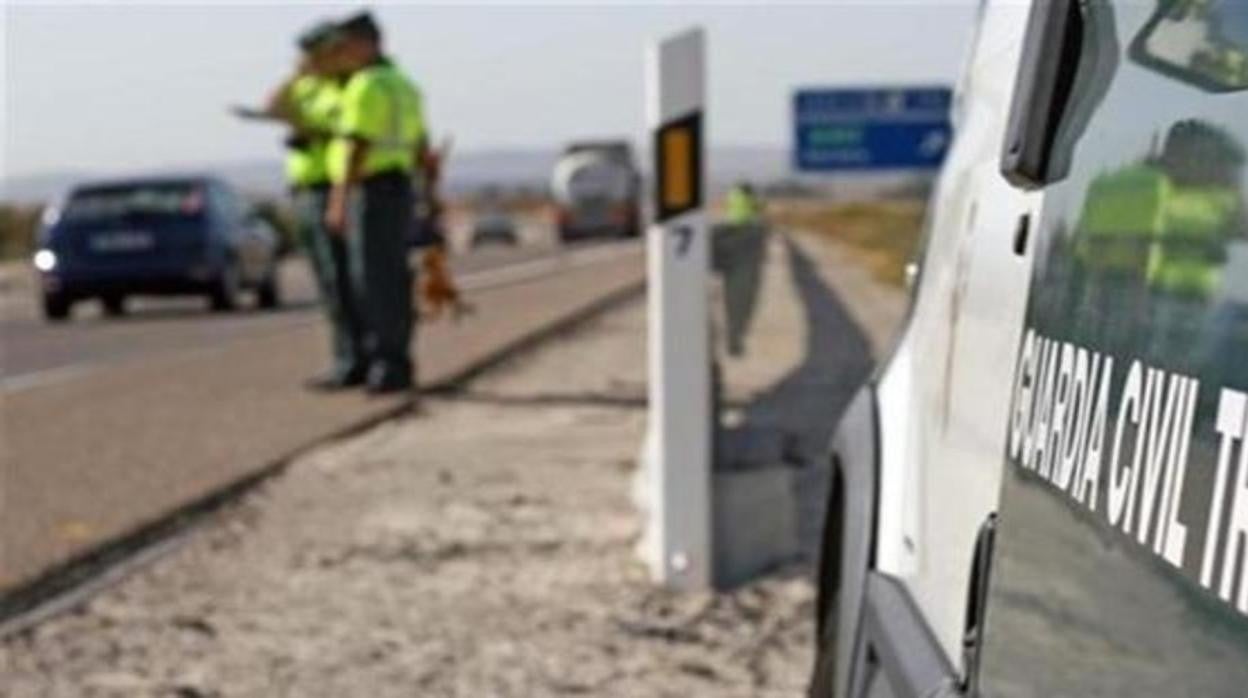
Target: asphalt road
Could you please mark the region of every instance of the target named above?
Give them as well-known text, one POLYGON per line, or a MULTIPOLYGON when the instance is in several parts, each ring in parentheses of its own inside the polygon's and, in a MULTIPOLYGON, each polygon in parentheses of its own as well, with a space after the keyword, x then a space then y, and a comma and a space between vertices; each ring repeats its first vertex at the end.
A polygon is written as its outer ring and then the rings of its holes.
MULTIPOLYGON (((289 259, 282 267, 283 306, 275 311, 258 311, 246 307, 233 313, 209 313, 203 298, 133 299, 129 304, 130 313, 124 318, 105 318, 97 303, 88 301, 75 305, 73 321, 51 325, 42 318, 31 278, 8 292, 0 304, 0 390, 12 390, 59 380, 115 362, 159 356, 166 353, 214 347, 316 321, 320 317, 315 304, 315 291, 307 264, 301 259, 289 259)), ((568 258, 573 251, 549 246, 497 247, 484 248, 452 257, 456 275, 469 284, 487 282, 496 271, 568 258)))
MULTIPOLYGON (((0 592, 30 582, 45 571, 156 520, 329 436, 393 412, 404 402, 352 393, 326 396, 305 392, 300 383, 327 364, 328 341, 302 265, 293 262, 285 270, 288 308, 277 312, 244 311, 230 315, 210 315, 197 300, 138 303, 131 316, 120 320, 105 319, 87 307, 68 324, 51 326, 39 319, 31 287, 10 283, 0 300, 0 592)), ((495 358, 515 343, 641 283, 644 275, 643 247, 631 242, 562 249, 540 246, 469 253, 455 261, 460 281, 477 312, 457 324, 447 320, 421 326, 415 343, 422 385, 440 384, 495 358)))

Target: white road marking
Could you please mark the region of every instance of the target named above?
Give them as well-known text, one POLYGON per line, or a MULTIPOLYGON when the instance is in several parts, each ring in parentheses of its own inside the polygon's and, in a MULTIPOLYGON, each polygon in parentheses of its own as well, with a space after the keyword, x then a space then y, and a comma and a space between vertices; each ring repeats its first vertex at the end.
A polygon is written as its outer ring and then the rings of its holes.
POLYGON ((0 393, 15 393, 46 385, 64 382, 88 373, 92 372, 95 362, 88 362, 21 374, 9 377, 0 378, 0 393))
POLYGON ((533 279, 561 269, 573 269, 619 257, 626 246, 620 245, 599 246, 558 256, 552 256, 464 275, 459 283, 462 290, 481 290, 533 279))

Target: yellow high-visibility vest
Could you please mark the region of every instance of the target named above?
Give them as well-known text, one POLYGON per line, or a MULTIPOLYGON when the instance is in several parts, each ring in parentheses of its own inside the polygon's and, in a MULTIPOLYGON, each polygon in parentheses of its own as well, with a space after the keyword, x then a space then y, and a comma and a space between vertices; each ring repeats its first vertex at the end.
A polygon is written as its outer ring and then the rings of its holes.
MULTIPOLYGON (((337 82, 329 78, 307 75, 299 78, 291 85, 288 99, 299 123, 319 133, 330 134, 336 126, 341 88, 337 82)), ((329 138, 315 136, 308 139, 302 147, 291 149, 286 158, 285 168, 288 181, 298 186, 312 186, 328 182, 328 169, 327 162, 329 138)))
POLYGON ((331 182, 343 182, 346 177, 353 138, 365 141, 369 144, 368 154, 363 166, 364 176, 385 171, 411 172, 416 168, 415 155, 416 145, 425 135, 422 100, 419 91, 401 72, 387 61, 382 61, 354 74, 343 88, 335 136, 329 145, 328 165, 331 182))

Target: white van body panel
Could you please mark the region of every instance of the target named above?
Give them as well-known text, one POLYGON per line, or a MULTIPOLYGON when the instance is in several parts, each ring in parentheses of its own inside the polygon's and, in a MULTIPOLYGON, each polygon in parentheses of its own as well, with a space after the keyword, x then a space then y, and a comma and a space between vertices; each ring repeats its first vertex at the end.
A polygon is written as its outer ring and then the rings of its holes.
POLYGON ((984 4, 970 55, 956 97, 956 138, 933 194, 928 233, 912 315, 895 352, 877 379, 880 440, 880 488, 876 550, 876 569, 901 579, 954 665, 959 664, 970 566, 978 529, 997 505, 1016 355, 1029 289, 1032 253, 1030 242, 1022 255, 1013 250, 1021 217, 1037 213, 1040 196, 1014 190, 999 173, 999 162, 1029 8, 1028 2, 996 0, 984 4))

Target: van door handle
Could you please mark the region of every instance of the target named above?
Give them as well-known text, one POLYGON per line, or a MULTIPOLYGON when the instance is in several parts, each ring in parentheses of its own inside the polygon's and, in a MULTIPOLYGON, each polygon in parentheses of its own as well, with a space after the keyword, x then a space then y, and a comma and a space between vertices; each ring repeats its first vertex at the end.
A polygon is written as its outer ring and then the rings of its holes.
POLYGON ((1016 226, 1013 242, 1013 250, 1016 256, 1025 256, 1030 233, 1031 224, 1031 215, 1028 213, 1020 216, 1016 226))

